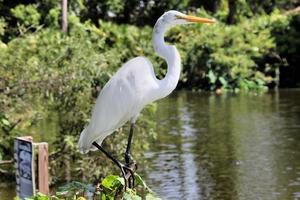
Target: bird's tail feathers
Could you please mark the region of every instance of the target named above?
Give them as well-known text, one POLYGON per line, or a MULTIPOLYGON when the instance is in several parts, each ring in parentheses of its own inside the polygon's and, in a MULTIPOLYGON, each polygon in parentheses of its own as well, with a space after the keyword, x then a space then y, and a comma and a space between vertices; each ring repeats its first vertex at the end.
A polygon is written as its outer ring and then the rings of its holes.
POLYGON ((87 135, 87 131, 88 127, 87 127, 81 132, 80 137, 78 144, 80 152, 83 154, 89 153, 88 152, 90 149, 90 145, 88 145, 87 135))
POLYGON ((99 137, 95 139, 90 138, 91 134, 92 135, 89 129, 89 127, 87 127, 81 132, 80 137, 78 144, 80 152, 84 154, 88 153, 90 151, 94 151, 99 150, 92 144, 94 141, 98 144, 101 145, 105 137, 103 136, 99 137))

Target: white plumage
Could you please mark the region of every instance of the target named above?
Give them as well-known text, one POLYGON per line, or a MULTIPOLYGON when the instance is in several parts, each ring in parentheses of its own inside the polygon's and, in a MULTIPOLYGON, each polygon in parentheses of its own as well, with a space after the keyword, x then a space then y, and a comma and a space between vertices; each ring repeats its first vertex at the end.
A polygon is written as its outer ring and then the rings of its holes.
POLYGON ((175 46, 167 45, 164 40, 164 33, 171 27, 175 25, 184 24, 194 22, 213 23, 213 20, 185 15, 177 11, 168 11, 161 16, 157 21, 154 28, 152 40, 154 48, 159 56, 166 60, 168 67, 167 74, 162 80, 158 80, 155 75, 151 62, 146 57, 137 57, 130 60, 122 66, 112 78, 108 82, 101 91, 96 101, 96 102, 89 125, 81 133, 79 141, 79 149, 84 153, 94 149, 92 143, 96 142, 100 145, 105 138, 128 121, 134 123, 143 107, 149 103, 166 96, 174 90, 179 80, 181 64, 180 56, 175 46))
POLYGON ((148 59, 143 57, 137 57, 132 59, 123 65, 104 87, 98 97, 92 115, 90 123, 83 131, 80 136, 79 145, 81 151, 86 152, 92 147, 92 142, 95 141, 99 144, 109 135, 128 121, 134 122, 143 107, 151 101, 149 97, 154 90, 158 89, 159 83, 155 76, 152 65, 148 59))

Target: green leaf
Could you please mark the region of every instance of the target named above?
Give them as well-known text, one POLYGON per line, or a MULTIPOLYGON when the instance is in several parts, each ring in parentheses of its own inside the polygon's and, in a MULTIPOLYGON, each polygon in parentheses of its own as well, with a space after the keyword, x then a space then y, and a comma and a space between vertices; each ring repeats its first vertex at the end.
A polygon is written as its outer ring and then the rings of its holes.
POLYGON ((256 82, 259 84, 257 85, 263 86, 261 85, 265 85, 265 81, 264 81, 260 79, 256 79, 256 82))
POLYGON ((135 193, 137 192, 132 191, 134 190, 128 189, 124 194, 123 198, 125 199, 123 200, 142 200, 142 198, 135 193))
POLYGON ((125 182, 123 177, 118 177, 117 179, 120 183, 121 185, 125 186, 125 182))
POLYGON ((219 81, 220 81, 222 85, 226 87, 228 83, 227 82, 225 79, 226 78, 220 77, 219 76, 219 81))
POLYGON ((139 174, 135 173, 135 176, 136 186, 142 185, 141 186, 149 191, 149 192, 154 194, 154 192, 149 188, 145 182, 141 177, 139 174))
POLYGON ((124 184, 124 180, 120 177, 115 175, 108 175, 108 176, 104 178, 106 179, 103 179, 101 184, 106 188, 110 189, 111 190, 115 189, 115 188, 119 187, 119 186, 124 184))
POLYGON ((25 198, 25 200, 50 200, 50 196, 49 198, 48 196, 41 193, 37 193, 36 196, 28 198, 25 198))
POLYGON ((72 182, 58 188, 58 192, 56 192, 56 195, 67 195, 69 192, 74 191, 82 190, 84 191, 88 191, 90 190, 90 186, 87 184, 75 181, 72 182))
POLYGON ((217 79, 215 75, 212 70, 209 70, 208 75, 207 75, 210 81, 210 83, 214 83, 213 84, 215 83, 217 79))
POLYGON ((139 185, 140 185, 144 187, 144 188, 148 188, 148 187, 144 181, 139 174, 135 173, 135 179, 137 187, 139 185))
POLYGON ((10 126, 10 122, 8 120, 3 118, 4 119, 1 119, 2 124, 6 126, 10 126))

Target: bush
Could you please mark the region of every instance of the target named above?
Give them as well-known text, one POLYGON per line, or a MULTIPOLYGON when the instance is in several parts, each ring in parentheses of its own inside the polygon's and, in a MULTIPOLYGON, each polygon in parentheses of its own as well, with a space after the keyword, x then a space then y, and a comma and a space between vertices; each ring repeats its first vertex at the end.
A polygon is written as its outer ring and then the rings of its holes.
POLYGON ((299 87, 300 85, 299 74, 300 76, 300 68, 298 67, 300 60, 300 37, 299 39, 300 31, 300 17, 299 13, 295 12, 291 12, 285 17, 289 20, 282 21, 276 22, 278 23, 273 23, 272 34, 275 39, 276 47, 276 52, 279 59, 280 57, 280 87, 299 87))
POLYGON ((19 21, 20 22, 25 26, 37 26, 40 24, 39 21, 41 17, 41 16, 37 9, 35 5, 28 5, 26 6, 21 4, 15 7, 16 8, 11 9, 11 11, 14 17, 16 17, 19 21))
MULTIPOLYGON (((261 16, 255 19, 246 20, 239 24, 230 26, 220 23, 210 26, 205 25, 197 26, 183 27, 184 31, 178 29, 170 35, 177 42, 183 56, 183 75, 181 79, 181 86, 194 89, 215 90, 219 88, 234 90, 239 89, 251 90, 252 89, 263 89, 267 86, 276 85, 277 78, 275 73, 279 66, 273 63, 269 63, 266 57, 274 57, 276 46, 274 39, 271 33, 274 24, 283 21, 287 21, 286 16, 275 13, 270 16, 261 16)), ((279 58, 276 63, 280 63, 279 58)))

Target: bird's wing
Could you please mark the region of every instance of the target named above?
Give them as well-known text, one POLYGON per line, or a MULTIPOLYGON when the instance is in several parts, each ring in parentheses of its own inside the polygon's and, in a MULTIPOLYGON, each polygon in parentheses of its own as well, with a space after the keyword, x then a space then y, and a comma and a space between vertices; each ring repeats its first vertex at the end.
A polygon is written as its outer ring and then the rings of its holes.
POLYGON ((81 151, 86 151, 90 149, 94 140, 100 143, 110 134, 129 120, 133 120, 139 113, 142 108, 148 103, 146 100, 148 95, 153 89, 157 87, 157 80, 155 76, 151 62, 146 57, 137 57, 130 60, 122 66, 112 78, 107 83, 101 91, 96 101, 96 105, 93 109, 92 117, 88 126, 81 134, 79 144, 81 151))

